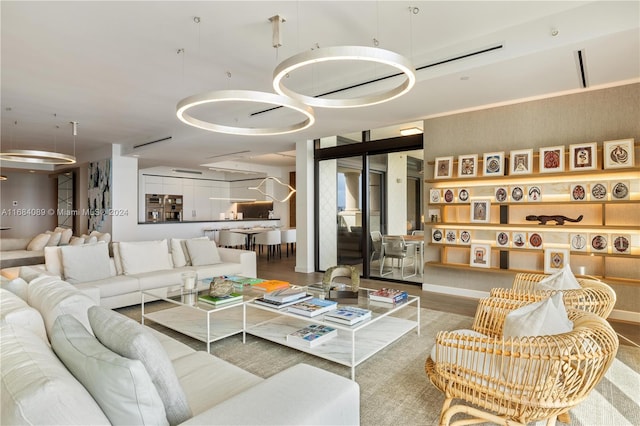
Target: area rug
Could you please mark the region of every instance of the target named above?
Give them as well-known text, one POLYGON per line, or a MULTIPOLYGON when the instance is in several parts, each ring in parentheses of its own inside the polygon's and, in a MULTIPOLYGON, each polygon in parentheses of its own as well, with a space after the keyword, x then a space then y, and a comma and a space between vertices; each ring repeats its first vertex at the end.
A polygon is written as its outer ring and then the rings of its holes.
MULTIPOLYGON (((471 327, 472 318, 455 314, 423 309, 421 311, 421 323, 420 336, 415 332, 409 333, 356 368, 356 379, 361 391, 361 424, 367 426, 394 425, 437 425, 440 410, 444 399, 442 394, 429 381, 424 370, 424 364, 438 331, 471 327)), ((607 426, 640 425, 640 406, 637 399, 640 394, 640 349, 627 346, 621 346, 616 359, 604 378, 585 402, 571 411, 571 426, 607 426)), ((265 378, 296 364, 303 362, 346 377, 350 377, 350 368, 249 335, 243 345, 241 334, 211 344, 211 353, 261 377, 265 378)), ((179 340, 197 350, 206 350, 205 344, 147 321, 151 326, 179 340)), ((136 320, 140 320, 140 306, 119 309, 120 312, 136 320)), ((144 309, 162 309, 162 302, 157 302, 144 309)))

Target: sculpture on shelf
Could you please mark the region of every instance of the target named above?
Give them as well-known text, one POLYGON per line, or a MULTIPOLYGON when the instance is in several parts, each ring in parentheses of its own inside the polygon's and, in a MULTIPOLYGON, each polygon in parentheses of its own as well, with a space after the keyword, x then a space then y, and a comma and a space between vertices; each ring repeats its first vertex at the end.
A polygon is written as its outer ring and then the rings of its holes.
POLYGON ((537 221, 544 226, 548 221, 555 221, 557 225, 562 225, 566 222, 579 222, 583 219, 583 215, 581 215, 575 219, 568 218, 567 216, 561 215, 527 215, 526 218, 527 221, 537 221))
POLYGON ((209 295, 213 297, 223 297, 228 295, 232 292, 234 283, 230 280, 228 280, 223 275, 219 277, 215 277, 210 284, 209 295))

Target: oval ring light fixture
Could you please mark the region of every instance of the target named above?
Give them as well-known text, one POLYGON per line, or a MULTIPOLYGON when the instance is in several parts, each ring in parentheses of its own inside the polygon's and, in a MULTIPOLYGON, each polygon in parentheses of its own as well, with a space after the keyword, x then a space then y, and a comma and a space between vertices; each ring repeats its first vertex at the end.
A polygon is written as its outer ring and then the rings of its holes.
POLYGON ((337 46, 333 47, 320 48, 295 55, 287 59, 278 65, 274 71, 273 86, 276 92, 283 95, 313 106, 331 108, 353 108, 373 105, 389 101, 405 94, 415 85, 416 79, 414 66, 408 59, 394 52, 374 47, 358 46, 337 46), (304 95, 285 87, 283 80, 288 74, 297 69, 320 62, 337 61, 348 61, 346 60, 363 61, 384 64, 396 68, 406 76, 403 82, 397 86, 379 94, 348 99, 327 99, 304 95))
POLYGON ((215 132, 239 135, 274 135, 285 134, 303 130, 314 124, 315 116, 312 108, 296 100, 280 95, 263 92, 244 90, 223 90, 208 92, 191 96, 183 99, 177 104, 176 114, 181 121, 187 124, 201 129, 215 132), (287 108, 299 112, 305 116, 304 120, 288 126, 278 127, 254 128, 228 126, 209 122, 195 118, 186 112, 190 109, 199 105, 232 101, 243 102, 264 103, 287 108))
POLYGON ((0 153, 0 159, 8 161, 30 163, 47 164, 60 165, 76 164, 76 157, 56 152, 33 150, 7 150, 7 151, 0 153))

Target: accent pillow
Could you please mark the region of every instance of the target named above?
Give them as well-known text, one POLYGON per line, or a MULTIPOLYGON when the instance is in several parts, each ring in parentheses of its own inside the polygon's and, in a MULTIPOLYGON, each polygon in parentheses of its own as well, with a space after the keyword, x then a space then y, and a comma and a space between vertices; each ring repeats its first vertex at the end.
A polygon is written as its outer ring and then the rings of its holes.
POLYGON ((44 247, 45 266, 47 271, 64 279, 64 271, 62 262, 62 258, 61 247, 60 246, 56 247, 44 247))
POLYGON ((22 327, 32 332, 41 338, 48 344, 48 341, 45 326, 42 317, 38 311, 29 305, 21 298, 8 290, 0 288, 0 324, 8 323, 22 327))
POLYGON ((59 243, 59 245, 65 245, 69 244, 73 232, 71 228, 67 228, 57 227, 54 230, 54 232, 60 232, 61 234, 61 239, 59 243))
POLYGON ((104 279, 111 276, 109 255, 107 243, 97 243, 95 244, 76 246, 66 246, 61 248, 61 254, 64 274, 66 279, 69 283, 74 284, 104 279))
POLYGON ((94 235, 97 239, 97 242, 104 242, 108 243, 111 242, 111 235, 108 233, 103 233, 94 230, 90 233, 90 237, 94 237, 94 235))
POLYGON ((50 238, 50 234, 43 233, 35 236, 29 243, 27 247, 28 252, 29 251, 34 251, 43 250, 50 238))
POLYGON ((171 425, 177 425, 193 417, 185 394, 170 360, 162 345, 150 331, 137 322, 113 311, 97 306, 89 308, 88 315, 94 334, 101 343, 114 352, 126 358, 142 361, 165 407, 167 419, 171 425))
POLYGON ((50 235, 50 238, 45 247, 49 246, 58 246, 61 240, 62 234, 63 233, 59 232, 46 231, 46 233, 50 235))
POLYGON ((208 239, 186 240, 187 250, 191 259, 191 264, 194 266, 210 265, 222 263, 217 247, 214 241, 208 239))
POLYGON ((3 276, 1 278, 2 288, 7 290, 19 297, 26 302, 27 299, 28 284, 22 277, 17 277, 13 279, 8 279, 3 276))
MULTIPOLYGON (((170 240, 172 258, 174 266, 175 267, 191 266, 192 265, 188 250, 186 245, 187 239, 174 239, 176 238, 170 240)), ((192 238, 192 240, 208 240, 207 236, 192 238)))
POLYGON ((567 290, 580 289, 582 288, 571 270, 570 266, 567 263, 562 269, 554 274, 547 277, 537 283, 536 288, 539 290, 567 290))
POLYGON ((162 402, 144 366, 140 361, 127 359, 116 354, 105 347, 93 336, 71 315, 61 315, 56 320, 53 327, 51 339, 52 347, 57 355, 76 378, 81 382, 101 408, 111 423, 115 425, 167 425, 166 413, 162 402))
POLYGON ((74 245, 72 246, 81 245, 85 243, 85 239, 84 237, 80 237, 72 236, 70 239, 69 245, 74 245))
POLYGON ((122 275, 124 272, 123 270, 121 257, 120 252, 119 243, 114 241, 111 245, 111 246, 113 253, 113 257, 117 276, 118 275, 122 275))
POLYGON ((516 337, 555 335, 570 332, 573 328, 573 323, 568 318, 566 310, 563 301, 563 295, 561 291, 539 302, 528 304, 509 313, 504 320, 503 338, 516 337))
POLYGON ((137 242, 119 242, 119 250, 124 274, 126 275, 172 269, 172 266, 169 260, 170 256, 166 239, 162 240, 137 242))

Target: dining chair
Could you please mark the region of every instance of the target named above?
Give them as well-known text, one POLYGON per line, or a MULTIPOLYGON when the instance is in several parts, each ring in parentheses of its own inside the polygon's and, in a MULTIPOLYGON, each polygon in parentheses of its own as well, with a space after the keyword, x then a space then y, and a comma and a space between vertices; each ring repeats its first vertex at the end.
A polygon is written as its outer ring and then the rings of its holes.
POLYGON ((291 228, 289 229, 281 229, 281 237, 282 243, 286 245, 286 249, 287 257, 289 257, 289 247, 291 246, 292 255, 294 253, 296 242, 296 228, 291 228))
POLYGON ((244 235, 229 231, 230 230, 219 230, 219 246, 224 247, 238 248, 237 247, 245 248, 246 242, 246 238, 244 235))
POLYGON ((278 228, 273 230, 267 231, 256 234, 254 238, 254 245, 259 251, 261 254, 263 246, 267 246, 267 258, 268 260, 277 253, 278 253, 281 259, 281 245, 282 243, 281 232, 278 228))
POLYGON ((380 231, 371 231, 370 233, 372 244, 373 251, 372 252, 370 262, 373 262, 374 258, 381 260, 382 248, 382 235, 380 231))
POLYGON ((402 236, 382 236, 382 243, 380 267, 380 276, 386 276, 393 272, 393 261, 398 260, 401 271, 401 278, 403 279, 417 275, 417 264, 415 245, 411 244, 407 244, 402 236), (405 275, 405 261, 408 259, 412 259, 414 267, 414 272, 410 275, 405 275), (383 273, 384 265, 387 258, 393 259, 391 269, 387 273, 383 273))

